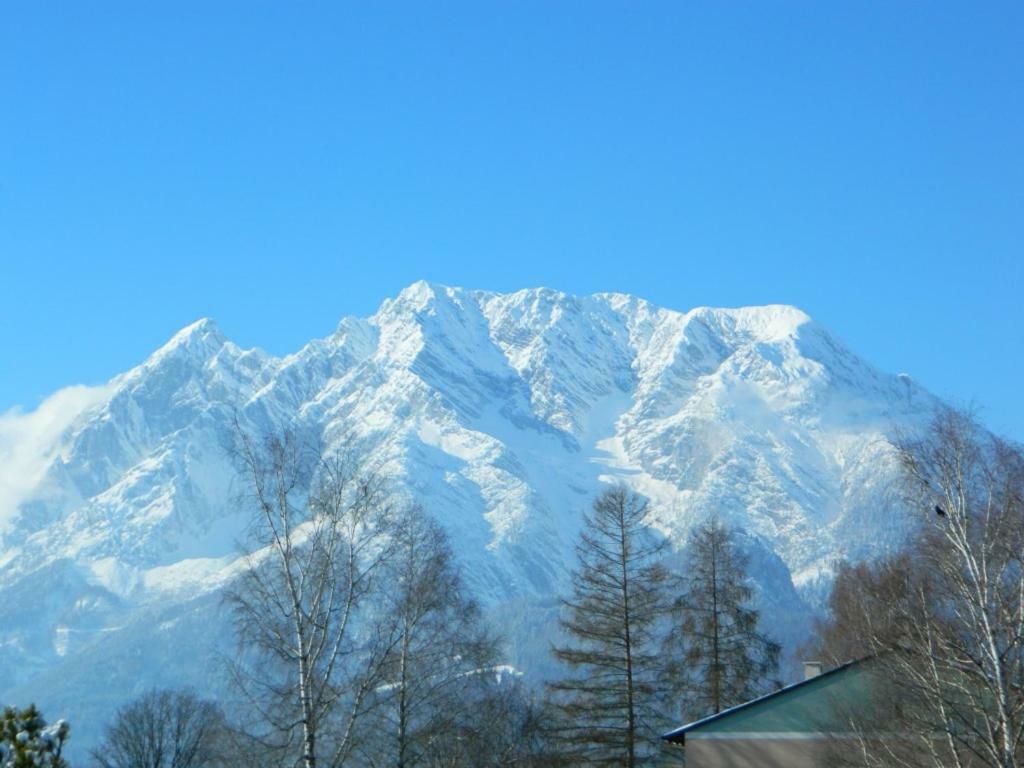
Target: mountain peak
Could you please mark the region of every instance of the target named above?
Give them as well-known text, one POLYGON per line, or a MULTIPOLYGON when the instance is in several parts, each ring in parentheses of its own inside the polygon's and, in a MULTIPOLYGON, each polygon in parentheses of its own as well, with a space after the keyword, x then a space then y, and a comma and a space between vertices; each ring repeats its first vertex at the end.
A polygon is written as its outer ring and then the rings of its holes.
POLYGON ((219 333, 219 329, 214 319, 207 317, 203 317, 186 326, 176 333, 172 340, 180 338, 185 338, 210 333, 219 333))
POLYGON ((149 369, 171 359, 184 359, 202 361, 208 360, 226 345, 230 343, 211 318, 201 318, 178 331, 143 363, 142 368, 149 369))
POLYGON ((156 354, 166 353, 179 348, 201 345, 207 346, 212 343, 221 346, 226 340, 213 318, 204 317, 184 327, 172 336, 170 340, 159 349, 156 354))
POLYGON ((407 303, 421 308, 441 295, 450 293, 453 289, 443 285, 434 283, 422 279, 414 282, 401 290, 395 299, 394 303, 407 303))
POLYGON ((689 315, 705 317, 712 316, 730 318, 736 325, 737 330, 747 333, 764 341, 779 341, 795 337, 803 326, 813 324, 813 320, 807 313, 795 306, 784 304, 771 304, 725 309, 702 307, 691 310, 689 315))
POLYGON ((214 659, 217 639, 229 636, 216 594, 228 577, 247 520, 228 502, 237 495, 237 472, 223 450, 237 421, 251 434, 292 430, 322 441, 326 452, 357 446, 362 461, 393 478, 396 492, 421 505, 447 527, 475 595, 492 611, 513 603, 532 613, 514 642, 524 650, 524 669, 547 652, 547 639, 527 636, 564 586, 584 509, 607 482, 624 482, 650 500, 655 526, 678 545, 694 522, 713 512, 746 530, 776 556, 781 580, 761 566, 752 574, 773 598, 764 615, 797 644, 801 629, 784 617, 805 616, 820 576, 836 558, 874 556, 898 538, 902 519, 888 500, 886 485, 894 467, 885 447, 890 428, 916 424, 934 400, 907 379, 877 373, 794 306, 675 310, 626 294, 574 295, 543 287, 502 294, 417 281, 383 302, 374 317, 343 319, 334 335, 283 359, 237 349, 207 317, 184 327, 142 365, 114 380, 97 407, 74 412, 74 431, 45 429, 32 448, 46 466, 21 484, 16 504, 26 535, 0 544, 0 597, 37 593, 38 574, 52 566, 55 601, 33 611, 12 610, 0 624, 0 697, 33 698, 81 723, 81 745, 97 735, 110 689, 126 696, 141 680, 129 671, 106 679, 108 669, 125 670, 124 649, 142 648, 145 686, 207 684, 206 668, 170 666, 185 646, 193 656, 214 659), (168 621, 146 621, 157 607, 168 621))

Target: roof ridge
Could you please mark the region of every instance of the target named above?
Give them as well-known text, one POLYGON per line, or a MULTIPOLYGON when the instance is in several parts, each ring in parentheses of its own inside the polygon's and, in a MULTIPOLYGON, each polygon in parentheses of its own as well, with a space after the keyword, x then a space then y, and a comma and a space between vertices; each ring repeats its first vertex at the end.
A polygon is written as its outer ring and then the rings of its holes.
POLYGON ((661 739, 668 741, 673 741, 690 731, 740 711, 811 683, 833 675, 875 657, 874 653, 871 655, 848 661, 813 677, 803 679, 758 697, 692 722, 662 735, 661 739))

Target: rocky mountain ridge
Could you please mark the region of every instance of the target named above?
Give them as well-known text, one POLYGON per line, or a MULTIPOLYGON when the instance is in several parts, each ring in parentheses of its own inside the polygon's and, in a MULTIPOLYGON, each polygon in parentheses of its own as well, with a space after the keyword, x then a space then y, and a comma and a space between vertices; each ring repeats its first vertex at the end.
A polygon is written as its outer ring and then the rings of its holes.
POLYGON ((495 615, 514 616, 512 661, 529 670, 546 654, 544 627, 564 586, 582 513, 603 483, 623 481, 650 498, 656 527, 680 547, 691 524, 713 512, 746 530, 760 601, 787 640, 796 641, 836 559, 869 557, 896 542, 907 520, 891 490, 895 469, 887 439, 893 429, 919 424, 937 401, 910 379, 874 370, 800 310, 786 306, 672 311, 622 293, 576 297, 543 288, 504 294, 419 283, 384 302, 371 318, 344 318, 334 333, 282 358, 235 346, 207 319, 185 328, 139 366, 83 394, 53 436, 37 446, 38 470, 0 502, 0 685, 4 700, 33 700, 79 724, 87 738, 121 699, 154 685, 205 684, 226 635, 217 593, 239 568, 237 543, 246 523, 227 446, 235 419, 254 433, 291 428, 309 431, 330 451, 347 446, 445 524, 474 593, 495 615))

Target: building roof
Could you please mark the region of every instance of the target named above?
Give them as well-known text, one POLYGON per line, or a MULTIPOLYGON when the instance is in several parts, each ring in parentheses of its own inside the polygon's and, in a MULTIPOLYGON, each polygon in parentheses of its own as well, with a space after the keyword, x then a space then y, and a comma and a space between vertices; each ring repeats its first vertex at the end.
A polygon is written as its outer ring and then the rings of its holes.
POLYGON ((835 719, 835 700, 855 698, 864 693, 862 675, 858 674, 863 663, 873 657, 848 662, 814 677, 802 680, 760 697, 688 724, 663 735, 663 739, 676 744, 685 743, 686 734, 704 738, 724 738, 731 734, 735 738, 742 738, 741 734, 758 734, 765 737, 771 734, 803 735, 818 734, 840 725, 829 721, 835 719))

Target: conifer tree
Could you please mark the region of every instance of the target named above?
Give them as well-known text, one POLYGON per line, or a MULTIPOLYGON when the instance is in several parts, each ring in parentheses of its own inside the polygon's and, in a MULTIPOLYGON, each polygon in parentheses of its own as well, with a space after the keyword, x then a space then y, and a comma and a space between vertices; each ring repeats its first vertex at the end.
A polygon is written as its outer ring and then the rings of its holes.
POLYGON ((645 500, 622 485, 605 491, 595 500, 591 514, 584 516, 584 526, 577 549, 578 566, 572 577, 573 596, 564 603, 562 625, 569 642, 554 649, 555 657, 570 667, 574 673, 550 686, 555 705, 564 719, 559 736, 567 760, 574 765, 613 765, 631 768, 648 762, 658 747, 658 735, 666 709, 662 661, 656 635, 667 608, 666 589, 668 574, 658 561, 663 545, 648 528, 648 506, 645 500))
POLYGON ((65 721, 59 720, 49 726, 34 705, 30 706, 22 711, 12 707, 5 708, 0 716, 0 764, 6 768, 67 768, 67 764, 60 755, 69 734, 69 726, 65 721))
POLYGON ((739 704, 765 692, 778 667, 779 645, 759 631, 759 612, 751 606, 752 592, 746 569, 748 561, 737 546, 735 531, 713 517, 692 530, 685 557, 685 590, 674 606, 675 622, 667 642, 666 655, 674 660, 674 676, 684 696, 684 708, 687 717, 702 717, 739 704))

